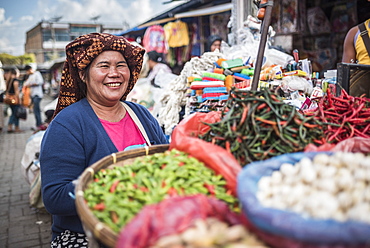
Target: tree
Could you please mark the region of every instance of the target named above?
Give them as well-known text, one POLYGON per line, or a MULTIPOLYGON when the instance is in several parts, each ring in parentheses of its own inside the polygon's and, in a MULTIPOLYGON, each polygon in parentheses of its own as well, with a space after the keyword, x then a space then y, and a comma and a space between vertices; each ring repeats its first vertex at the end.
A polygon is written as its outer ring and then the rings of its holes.
POLYGON ((1 60, 4 65, 23 65, 36 62, 36 59, 34 54, 26 54, 18 56, 14 56, 9 54, 4 53, 0 53, 0 62, 1 60))

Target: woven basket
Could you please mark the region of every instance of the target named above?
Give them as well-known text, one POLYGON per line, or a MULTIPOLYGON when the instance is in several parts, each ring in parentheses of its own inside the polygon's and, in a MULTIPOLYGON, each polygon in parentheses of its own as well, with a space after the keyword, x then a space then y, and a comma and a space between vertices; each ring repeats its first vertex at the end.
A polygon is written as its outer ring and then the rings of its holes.
POLYGON ((155 145, 149 147, 133 149, 128 151, 124 151, 112 154, 101 159, 86 169, 81 175, 76 188, 76 206, 78 214, 81 220, 87 236, 89 237, 89 242, 93 243, 98 241, 109 247, 114 247, 118 238, 118 234, 114 232, 111 228, 98 220, 89 208, 84 199, 84 191, 93 180, 95 173, 102 169, 110 168, 116 166, 123 166, 130 163, 138 157, 158 153, 162 153, 169 149, 169 145, 155 145))

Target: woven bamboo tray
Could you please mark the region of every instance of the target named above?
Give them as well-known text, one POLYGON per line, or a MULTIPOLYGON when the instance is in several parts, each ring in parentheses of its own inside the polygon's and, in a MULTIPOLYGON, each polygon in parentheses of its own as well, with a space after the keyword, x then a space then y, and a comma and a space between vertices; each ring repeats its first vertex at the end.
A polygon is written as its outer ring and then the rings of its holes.
POLYGON ((119 235, 106 225, 98 220, 86 204, 84 197, 84 191, 93 180, 95 173, 102 169, 110 168, 116 166, 123 166, 130 163, 138 157, 158 153, 162 153, 169 149, 169 145, 155 145, 149 147, 133 149, 128 151, 124 151, 112 154, 101 159, 86 169, 81 175, 77 185, 76 186, 76 206, 78 214, 81 220, 87 236, 89 237, 89 243, 95 243, 98 241, 109 247, 114 248, 119 235))

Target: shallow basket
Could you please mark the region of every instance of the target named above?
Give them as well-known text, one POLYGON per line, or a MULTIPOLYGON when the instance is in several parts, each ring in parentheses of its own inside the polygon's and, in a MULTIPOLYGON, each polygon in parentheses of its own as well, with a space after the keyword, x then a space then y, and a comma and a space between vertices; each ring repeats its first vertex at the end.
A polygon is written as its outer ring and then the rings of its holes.
POLYGON ((148 147, 140 148, 114 153, 101 159, 86 169, 80 176, 76 189, 76 206, 78 214, 82 222, 85 232, 89 239, 89 246, 93 247, 97 240, 98 241, 109 247, 114 247, 118 238, 118 234, 114 232, 111 228, 98 220, 92 212, 85 201, 84 196, 84 191, 93 180, 95 174, 102 169, 110 168, 116 166, 123 166, 130 163, 138 157, 158 153, 162 153, 169 149, 169 145, 155 145, 148 147))

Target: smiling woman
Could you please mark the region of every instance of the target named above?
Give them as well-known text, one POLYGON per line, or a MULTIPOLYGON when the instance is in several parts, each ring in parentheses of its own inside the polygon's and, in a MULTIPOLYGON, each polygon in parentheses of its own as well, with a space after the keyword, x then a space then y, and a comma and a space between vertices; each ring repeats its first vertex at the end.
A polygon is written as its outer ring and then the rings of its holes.
POLYGON ((125 59, 121 53, 117 51, 104 51, 89 65, 85 75, 81 75, 84 82, 86 83, 87 91, 86 97, 89 102, 98 116, 100 118, 108 120, 115 119, 119 116, 124 115, 124 109, 119 101, 126 91, 130 77, 130 71, 125 59), (107 111, 101 107, 106 106, 109 108, 116 104, 119 108, 113 109, 117 111, 107 111))
POLYGON ((125 101, 127 95, 133 88, 139 75, 142 66, 144 50, 128 42, 125 38, 108 34, 95 33, 84 35, 67 45, 66 50, 67 57, 63 70, 58 101, 54 116, 43 137, 40 153, 42 192, 45 207, 53 217, 53 223, 52 227, 53 235, 52 247, 88 247, 88 242, 76 211, 74 196, 74 182, 86 168, 106 156, 116 152, 144 146, 168 143, 161 128, 156 120, 145 107, 135 103, 125 101))

